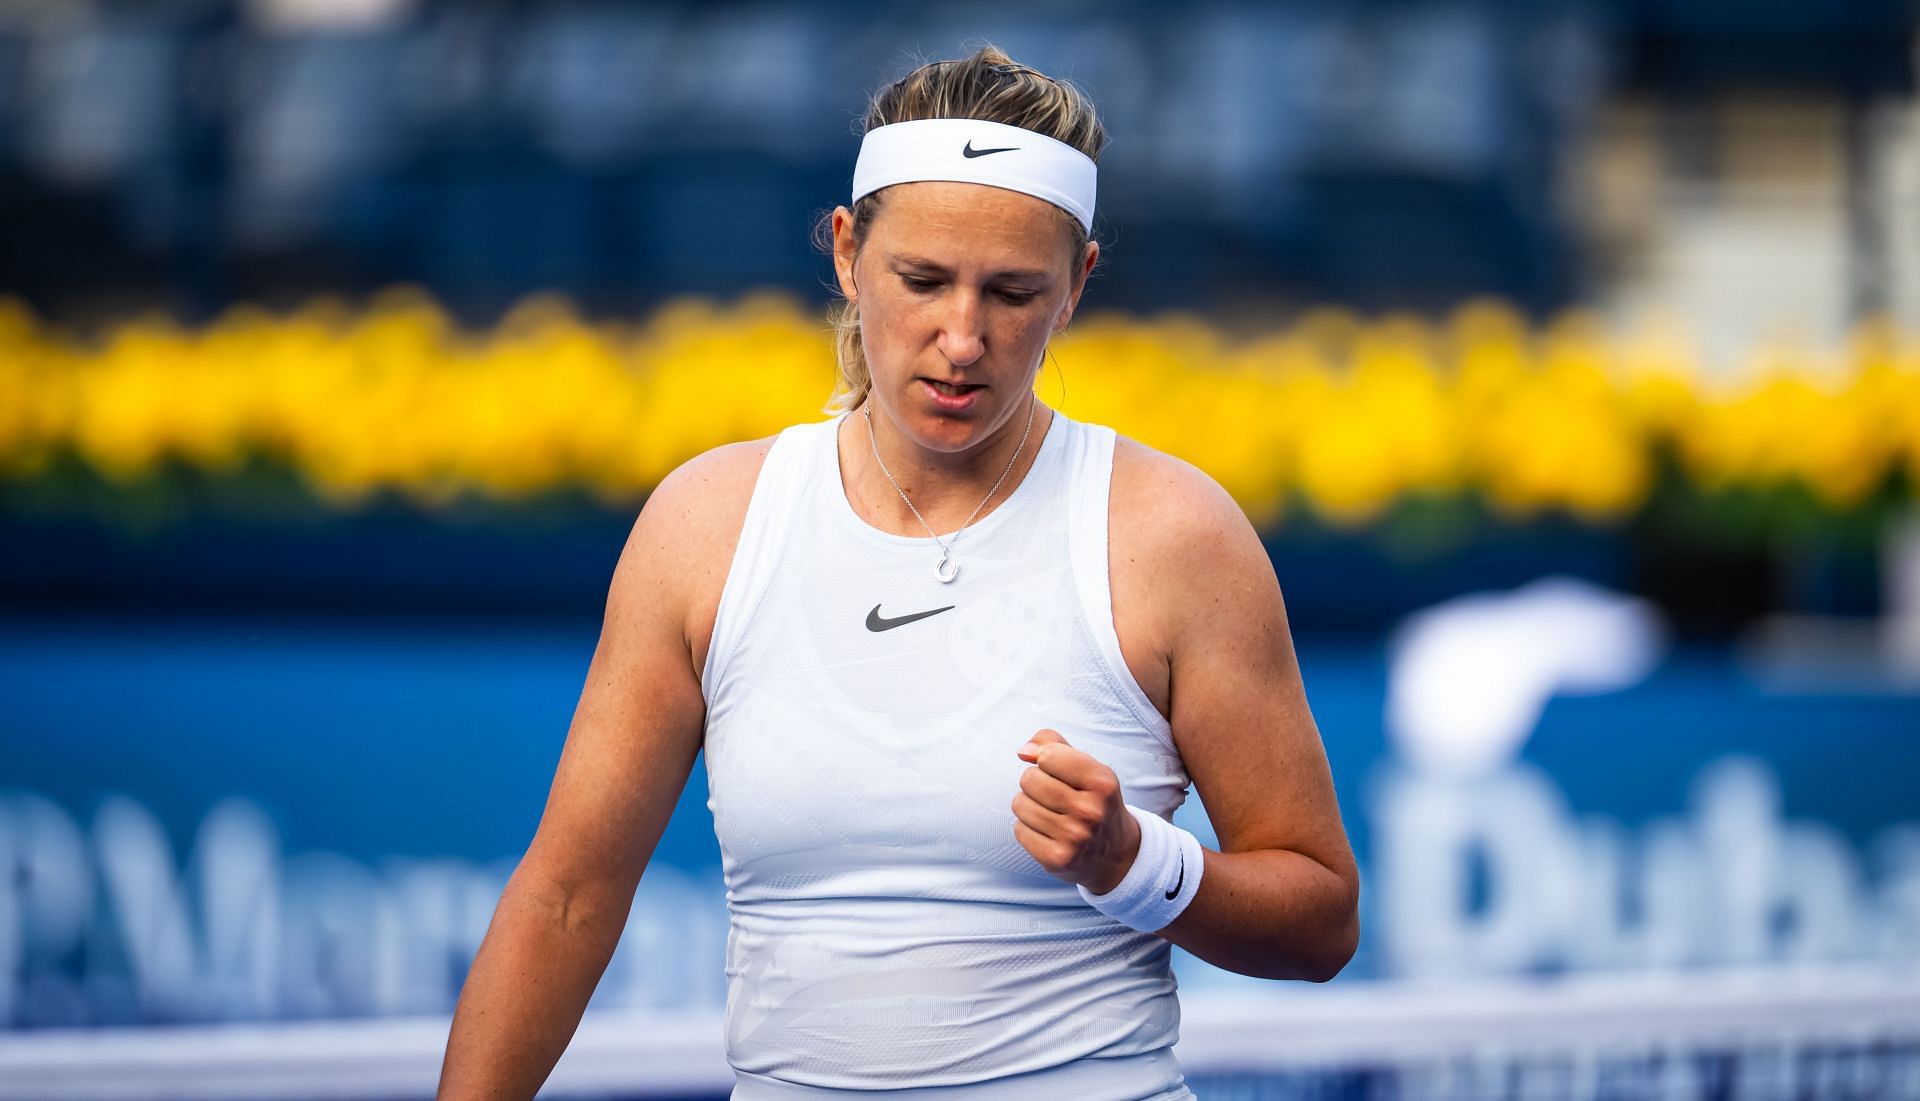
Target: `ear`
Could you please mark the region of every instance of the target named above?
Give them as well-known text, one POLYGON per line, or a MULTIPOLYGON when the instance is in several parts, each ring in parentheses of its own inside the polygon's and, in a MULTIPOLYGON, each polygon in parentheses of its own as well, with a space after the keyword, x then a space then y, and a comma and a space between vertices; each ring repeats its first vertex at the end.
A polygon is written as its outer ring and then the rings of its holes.
POLYGON ((831 228, 833 240, 833 260, 837 279, 842 293, 850 302, 857 298, 857 288, 854 278, 853 269, 857 246, 853 232, 853 214, 846 206, 837 206, 831 214, 831 228))
POLYGON ((1097 242, 1089 240, 1086 246, 1082 261, 1075 272, 1068 300, 1053 326, 1053 331, 1057 333, 1064 330, 1069 323, 1085 288, 1086 282, 1097 261, 1099 246, 1097 242))

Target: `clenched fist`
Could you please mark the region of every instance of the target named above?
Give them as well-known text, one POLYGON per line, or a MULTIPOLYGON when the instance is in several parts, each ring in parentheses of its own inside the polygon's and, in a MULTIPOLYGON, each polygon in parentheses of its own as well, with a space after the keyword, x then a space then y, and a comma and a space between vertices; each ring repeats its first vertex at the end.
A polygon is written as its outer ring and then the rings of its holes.
POLYGON ((1112 768, 1067 743, 1057 731, 1042 728, 1016 754, 1032 765, 1021 773, 1019 791, 1012 803, 1014 837, 1051 874, 1082 886, 1094 894, 1105 894, 1119 884, 1133 863, 1140 846, 1140 825, 1125 808, 1120 782, 1112 768))

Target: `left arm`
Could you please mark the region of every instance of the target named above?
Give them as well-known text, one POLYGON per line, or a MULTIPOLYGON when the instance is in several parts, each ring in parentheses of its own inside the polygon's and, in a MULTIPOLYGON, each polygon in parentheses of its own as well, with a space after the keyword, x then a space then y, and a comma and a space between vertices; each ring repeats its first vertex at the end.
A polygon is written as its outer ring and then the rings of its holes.
MULTIPOLYGON (((1183 462, 1162 459, 1141 496, 1139 562, 1128 567, 1154 579, 1150 613, 1168 674, 1173 737, 1222 847, 1205 853, 1205 870, 1192 903, 1158 934, 1217 967, 1258 977, 1328 981, 1351 959, 1358 942, 1358 871, 1341 821, 1325 752, 1308 707, 1275 574, 1262 543, 1236 504, 1210 477, 1183 462)), ((1101 894, 1123 878, 1139 847, 1139 827, 1126 812, 1113 771, 1047 730, 1021 755, 1031 761, 1014 804, 1021 842, 1052 872, 1101 894)))
POLYGON ((1267 552, 1236 503, 1207 478, 1210 494, 1195 485, 1176 543, 1187 568, 1165 567, 1168 622, 1172 734, 1222 848, 1208 853, 1198 895, 1160 935, 1218 967, 1260 977, 1329 980, 1352 958, 1359 937, 1357 868, 1342 824, 1325 751, 1306 699, 1279 587, 1267 552))

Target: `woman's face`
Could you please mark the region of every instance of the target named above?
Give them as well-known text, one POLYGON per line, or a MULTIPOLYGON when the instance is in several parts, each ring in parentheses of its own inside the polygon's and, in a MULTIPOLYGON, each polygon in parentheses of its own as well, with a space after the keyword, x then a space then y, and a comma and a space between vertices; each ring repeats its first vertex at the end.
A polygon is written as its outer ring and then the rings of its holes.
POLYGON ((859 306, 863 344, 872 375, 874 405, 925 447, 948 452, 966 450, 1024 413, 1048 338, 1068 323, 1098 251, 1093 243, 1078 257, 1067 215, 1049 203, 1026 194, 980 184, 925 181, 889 186, 856 256, 851 214, 844 206, 834 212, 835 264, 842 292, 859 306), (940 383, 959 384, 960 393, 943 393, 940 383))

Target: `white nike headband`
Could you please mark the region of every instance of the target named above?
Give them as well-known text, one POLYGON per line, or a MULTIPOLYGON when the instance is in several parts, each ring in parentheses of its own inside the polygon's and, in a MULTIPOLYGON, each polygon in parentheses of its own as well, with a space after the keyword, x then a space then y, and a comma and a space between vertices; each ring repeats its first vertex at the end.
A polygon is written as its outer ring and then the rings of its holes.
POLYGON ((1032 195, 1067 210, 1091 233, 1097 174, 1094 160, 1069 145, 1033 131, 1001 123, 967 119, 923 119, 880 126, 865 133, 854 171, 852 201, 856 203, 865 195, 893 184, 918 181, 950 181, 986 184, 1032 195))

